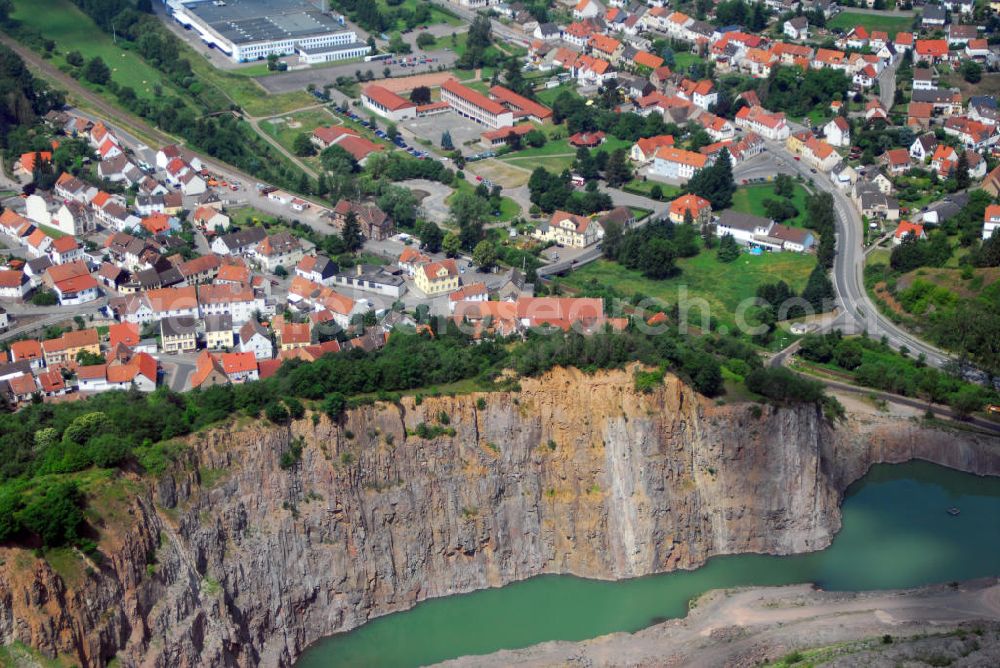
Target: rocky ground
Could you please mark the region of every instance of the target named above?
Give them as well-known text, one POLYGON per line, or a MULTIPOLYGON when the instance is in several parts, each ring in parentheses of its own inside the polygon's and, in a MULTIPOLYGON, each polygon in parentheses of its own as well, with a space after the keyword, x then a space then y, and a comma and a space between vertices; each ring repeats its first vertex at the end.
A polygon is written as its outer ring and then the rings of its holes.
POLYGON ((684 666, 738 668, 763 665, 886 666, 952 666, 983 667, 1000 665, 1000 584, 993 580, 888 592, 834 593, 818 591, 807 585, 708 592, 694 603, 686 619, 668 621, 633 634, 614 634, 579 643, 555 642, 479 657, 467 657, 439 665, 454 668, 514 666, 627 666, 631 667, 684 666))

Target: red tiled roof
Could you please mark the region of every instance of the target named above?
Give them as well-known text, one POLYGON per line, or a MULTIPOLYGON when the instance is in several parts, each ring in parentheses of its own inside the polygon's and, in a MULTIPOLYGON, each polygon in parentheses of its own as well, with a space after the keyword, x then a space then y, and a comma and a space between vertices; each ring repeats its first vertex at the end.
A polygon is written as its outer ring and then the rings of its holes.
POLYGON ((496 115, 503 114, 506 110, 500 103, 490 99, 484 95, 461 84, 456 79, 449 79, 441 85, 442 89, 489 113, 496 115))
POLYGON ((221 356, 221 364, 226 374, 229 375, 236 373, 245 373, 257 370, 257 361, 253 352, 240 352, 238 353, 223 353, 221 356))
POLYGON ((363 95, 369 98, 390 111, 396 111, 402 109, 416 107, 414 103, 391 91, 381 86, 372 84, 363 89, 363 95))
POLYGON ((550 117, 552 113, 551 109, 543 105, 518 94, 502 86, 496 85, 489 89, 490 97, 504 103, 504 106, 512 106, 527 114, 543 120, 550 117))

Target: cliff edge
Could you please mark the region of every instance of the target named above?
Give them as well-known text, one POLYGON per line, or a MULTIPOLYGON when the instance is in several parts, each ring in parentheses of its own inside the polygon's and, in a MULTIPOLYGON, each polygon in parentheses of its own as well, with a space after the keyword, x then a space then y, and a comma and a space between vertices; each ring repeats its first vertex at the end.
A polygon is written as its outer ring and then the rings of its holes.
POLYGON ((63 654, 86 666, 103 666, 116 655, 123 666, 289 666, 311 642, 426 599, 505 584, 548 572, 612 579, 698 566, 713 555, 750 552, 788 554, 825 548, 839 528, 842 491, 873 464, 920 458, 977 474, 1000 474, 1000 448, 988 438, 927 429, 914 422, 865 418, 831 426, 813 405, 783 408, 737 403, 717 406, 670 375, 653 393, 639 393, 628 370, 591 374, 560 368, 539 379, 524 379, 520 390, 375 404, 351 410, 337 424, 316 413, 285 427, 241 420, 188 437, 175 465, 154 480, 124 472, 107 481, 91 502, 105 560, 98 565, 70 552, 54 565, 24 549, 0 548, 0 643, 20 642, 50 656, 63 654))

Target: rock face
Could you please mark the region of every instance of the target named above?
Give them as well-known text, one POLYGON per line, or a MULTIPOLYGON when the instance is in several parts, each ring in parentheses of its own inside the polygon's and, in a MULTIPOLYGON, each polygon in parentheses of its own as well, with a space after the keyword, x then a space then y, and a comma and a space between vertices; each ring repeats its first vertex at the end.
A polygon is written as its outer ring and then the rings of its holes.
POLYGON ((542 379, 524 381, 520 392, 402 400, 400 404, 377 404, 350 411, 338 425, 317 414, 287 427, 236 424, 191 436, 178 464, 153 482, 124 474, 116 483, 128 491, 101 527, 103 562, 71 577, 24 550, 0 549, 0 642, 20 641, 47 654, 66 654, 86 666, 103 666, 116 654, 124 666, 288 666, 315 639, 360 625, 372 617, 409 608, 420 600, 500 585, 544 573, 570 573, 593 578, 622 578, 697 566, 713 555, 744 552, 795 553, 825 548, 840 526, 839 504, 844 488, 875 463, 921 458, 979 474, 1000 473, 1000 453, 985 440, 928 430, 910 422, 854 421, 833 428, 812 405, 783 409, 744 404, 714 405, 671 376, 652 394, 637 393, 629 371, 589 374, 558 369, 542 379), (289 468, 280 467, 281 454, 301 447, 301 457, 289 468))

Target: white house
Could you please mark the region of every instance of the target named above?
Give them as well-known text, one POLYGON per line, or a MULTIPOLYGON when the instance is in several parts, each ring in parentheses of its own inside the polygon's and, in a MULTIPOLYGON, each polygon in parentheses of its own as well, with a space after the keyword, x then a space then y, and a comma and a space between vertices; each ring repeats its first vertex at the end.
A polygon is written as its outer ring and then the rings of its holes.
POLYGON ((260 323, 252 319, 246 322, 240 329, 239 334, 240 340, 239 347, 241 352, 252 352, 255 356, 257 360, 267 360, 272 358, 273 354, 273 345, 266 329, 260 323))
POLYGON ((786 36, 794 40, 804 40, 808 39, 808 27, 809 29, 808 19, 804 16, 799 16, 785 21, 783 25, 783 31, 786 36))
POLYGON ((1000 227, 1000 205, 989 205, 986 209, 984 216, 984 220, 982 236, 983 241, 989 239, 1000 227))
POLYGON ((651 169, 651 173, 676 181, 685 182, 692 178, 697 171, 708 165, 709 159, 707 155, 670 147, 660 147, 655 153, 651 169))
POLYGON ((604 13, 604 8, 595 0, 580 0, 573 10, 573 17, 578 20, 596 17, 604 13))
POLYGON ((850 125, 844 118, 838 115, 824 126, 823 131, 827 142, 833 146, 842 147, 849 146, 851 142, 850 125))

